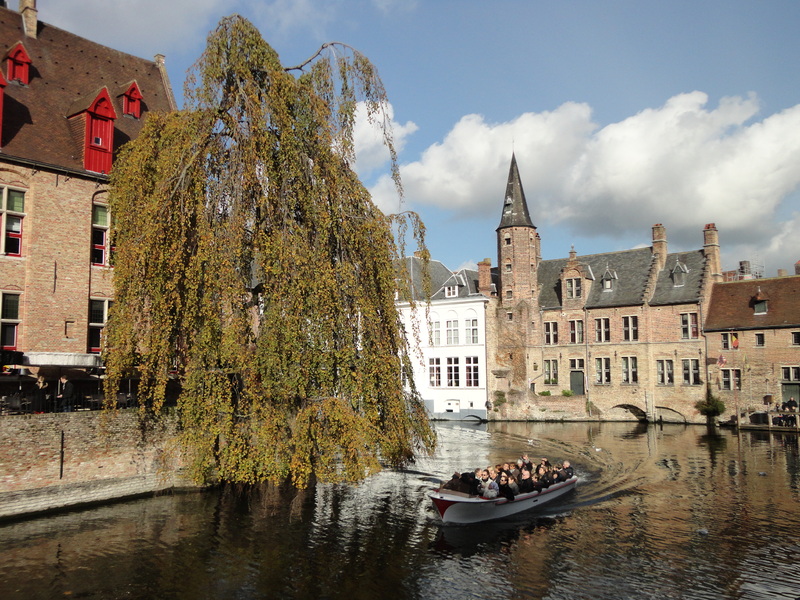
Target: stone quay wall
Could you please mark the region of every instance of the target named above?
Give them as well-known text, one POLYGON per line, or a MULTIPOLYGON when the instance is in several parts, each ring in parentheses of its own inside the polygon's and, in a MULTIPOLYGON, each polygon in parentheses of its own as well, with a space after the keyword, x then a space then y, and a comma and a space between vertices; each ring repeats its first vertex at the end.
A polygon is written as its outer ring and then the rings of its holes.
POLYGON ((0 519, 14 518, 53 510, 153 493, 179 487, 194 487, 183 475, 183 460, 176 437, 177 420, 174 413, 156 421, 141 414, 137 408, 114 411, 88 411, 69 413, 0 416, 0 519))

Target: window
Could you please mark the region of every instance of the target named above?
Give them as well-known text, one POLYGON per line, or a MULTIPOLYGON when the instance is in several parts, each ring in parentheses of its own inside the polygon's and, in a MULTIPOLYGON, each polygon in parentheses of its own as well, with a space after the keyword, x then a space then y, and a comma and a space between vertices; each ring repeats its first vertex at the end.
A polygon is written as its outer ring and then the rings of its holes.
POLYGON ((632 356, 630 357, 622 357, 622 384, 634 384, 638 382, 638 378, 637 357, 632 356))
POLYGON ((89 320, 88 343, 88 353, 100 353, 102 348, 102 332, 108 320, 108 312, 113 302, 106 299, 90 299, 89 304, 89 320))
POLYGON ((800 332, 792 332, 791 337, 792 335, 792 345, 800 345, 800 332))
POLYGON ((782 367, 782 379, 785 381, 800 381, 800 367, 796 366, 791 366, 789 367, 782 367))
POLYGON ((447 357, 447 387, 459 387, 459 357, 447 357))
POLYGON ((765 334, 763 333, 755 333, 755 346, 758 347, 764 347, 765 345, 765 334))
POLYGON ((92 238, 91 259, 92 265, 109 265, 109 253, 108 240, 109 220, 108 207, 104 205, 96 204, 92 208, 92 238))
POLYGON ((671 276, 673 281, 673 287, 681 287, 685 285, 686 277, 687 272, 688 274, 688 268, 683 264, 678 261, 675 266, 671 272, 671 276))
POLYGON ((754 314, 758 315, 763 314, 767 314, 768 310, 767 309, 767 300, 760 300, 754 302, 754 314))
POLYGON ((512 241, 510 236, 508 234, 504 239, 504 245, 511 245, 512 241))
POLYGON ((505 292, 506 299, 512 299, 513 297, 513 290, 509 289, 505 292))
POLYGON ((573 370, 580 370, 584 369, 584 365, 585 365, 584 359, 570 359, 570 369, 573 370))
POLYGON ((544 322, 545 338, 545 344, 549 345, 553 345, 558 343, 558 322, 544 322))
POLYGON ((507 321, 513 321, 513 312, 508 312, 506 313, 507 321))
POLYGON ((698 339, 698 317, 697 313, 683 313, 681 316, 682 339, 698 339))
POLYGON ((8 82, 15 81, 23 85, 28 85, 30 81, 30 68, 31 61, 27 52, 22 44, 18 43, 8 54, 7 70, 8 82))
POLYGON ((450 298, 457 297, 458 295, 458 286, 453 285, 451 286, 446 286, 445 289, 445 296, 446 298, 450 298))
POLYGON ((429 379, 431 387, 441 387, 441 367, 440 358, 429 358, 429 379))
POLYGON ((459 343, 458 328, 458 320, 447 320, 446 323, 446 327, 447 345, 456 345, 459 343))
POLYGON ((466 387, 479 387, 479 374, 478 357, 467 357, 466 358, 466 387))
POLYGON ((658 385, 674 385, 673 360, 668 359, 666 360, 656 360, 657 368, 657 381, 658 385))
POLYGON ((610 358, 595 358, 595 364, 596 374, 595 383, 600 384, 608 384, 611 382, 610 369, 610 358))
POLYGON ((739 345, 738 334, 736 333, 724 333, 721 335, 722 345, 722 349, 728 350, 731 349, 738 349, 739 345))
POLYGON ((581 298, 581 278, 571 278, 565 280, 566 288, 566 296, 568 299, 581 298))
POLYGON ((478 320, 476 319, 466 319, 465 340, 467 344, 479 344, 478 320))
POLYGON ((4 187, 2 189, 2 226, 4 233, 2 241, 2 253, 8 256, 21 256, 22 244, 23 223, 25 206, 25 192, 4 187))
POLYGON ((558 360, 544 360, 544 384, 558 384, 558 360))
POLYGON ((441 345, 441 336, 440 321, 433 321, 431 324, 431 339, 432 345, 437 346, 441 345))
POLYGON ((0 337, 2 340, 2 350, 16 350, 18 329, 20 322, 19 312, 20 300, 20 294, 0 292, 1 299, 0 316, 0 337))
POLYGON ((740 369, 722 369, 722 389, 725 390, 741 390, 741 373, 740 369))
POLYGON ((701 385, 699 361, 698 359, 682 359, 683 379, 683 385, 701 385))
POLYGON ((623 326, 623 341, 638 341, 638 316, 622 316, 623 326))
POLYGON ((610 318, 599 318, 595 320, 595 342, 610 342, 610 318))
POLYGON ((128 115, 137 119, 141 117, 141 107, 142 95, 136 82, 133 82, 123 96, 123 114, 128 115))
POLYGON ((111 172, 113 146, 114 122, 116 114, 106 88, 104 87, 89 107, 85 110, 86 116, 86 137, 84 149, 84 168, 89 171, 107 174, 111 172))
POLYGON ((511 273, 512 271, 512 264, 510 263, 506 263, 504 266, 504 271, 507 273, 511 273))
POLYGON ((570 344, 580 344, 584 342, 583 320, 572 320, 569 322, 570 328, 570 344))

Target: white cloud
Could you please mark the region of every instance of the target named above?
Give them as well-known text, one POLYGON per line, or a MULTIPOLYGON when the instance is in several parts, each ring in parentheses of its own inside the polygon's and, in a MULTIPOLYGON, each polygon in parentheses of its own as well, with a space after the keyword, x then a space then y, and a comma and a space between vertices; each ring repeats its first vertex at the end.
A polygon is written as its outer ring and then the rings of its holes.
POLYGON ((375 114, 371 123, 368 117, 364 103, 360 102, 357 109, 356 120, 354 128, 354 142, 356 150, 356 162, 355 169, 362 180, 366 179, 377 169, 385 167, 390 160, 390 154, 384 143, 383 134, 380 124, 384 121, 390 125, 395 150, 399 153, 405 145, 408 137, 418 129, 417 125, 409 120, 404 124, 394 121, 394 110, 391 104, 387 102, 385 114, 375 114))
MULTIPOLYGON (((496 216, 504 188, 512 146, 516 155, 532 217, 537 227, 562 225, 581 237, 640 235, 656 222, 667 226, 671 249, 699 247, 704 223, 715 222, 728 255, 761 247, 765 261, 783 268, 800 258, 800 242, 787 223, 778 224, 779 216, 800 184, 800 104, 754 122, 759 110, 757 96, 723 98, 715 108, 707 108, 708 96, 700 91, 673 96, 661 107, 644 110, 622 121, 599 128, 592 121, 589 105, 567 103, 550 112, 526 113, 509 122, 491 124, 478 115, 463 116, 441 143, 430 146, 419 160, 401 166, 407 201, 413 206, 431 205, 452 211, 461 217, 496 216)), ((383 177, 371 190, 380 207, 391 207, 389 181, 383 177)))

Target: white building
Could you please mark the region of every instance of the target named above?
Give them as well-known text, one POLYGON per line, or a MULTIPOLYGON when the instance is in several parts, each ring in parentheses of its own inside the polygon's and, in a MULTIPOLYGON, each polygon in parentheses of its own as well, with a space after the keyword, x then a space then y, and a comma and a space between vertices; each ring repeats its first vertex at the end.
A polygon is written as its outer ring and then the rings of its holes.
POLYGON ((456 420, 475 419, 485 420, 487 413, 487 387, 485 311, 488 299, 478 292, 478 271, 464 269, 453 273, 439 261, 431 260, 428 267, 431 281, 431 301, 429 306, 425 304, 423 292, 423 262, 417 257, 404 258, 417 305, 413 312, 408 301, 397 300, 397 305, 412 347, 411 356, 414 367, 413 378, 432 419, 456 420), (418 342, 418 349, 412 348, 418 342))

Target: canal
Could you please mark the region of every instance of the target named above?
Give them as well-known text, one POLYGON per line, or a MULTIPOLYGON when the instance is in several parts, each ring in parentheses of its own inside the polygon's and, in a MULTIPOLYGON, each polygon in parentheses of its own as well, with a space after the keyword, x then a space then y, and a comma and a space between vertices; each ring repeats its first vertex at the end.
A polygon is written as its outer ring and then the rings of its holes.
POLYGON ((386 471, 357 486, 322 485, 291 500, 268 492, 244 495, 233 490, 160 496, 0 525, 0 599, 46 598, 133 599, 165 598, 196 599, 315 598, 346 599, 621 599, 625 598, 750 599, 800 598, 800 462, 796 435, 707 429, 701 426, 646 426, 629 423, 496 423, 485 425, 439 424, 440 448, 434 457, 421 459, 405 471, 386 471), (457 471, 514 459, 524 452, 533 458, 570 459, 581 479, 577 490, 542 513, 522 514, 503 522, 441 527, 425 495, 427 488, 457 471))

